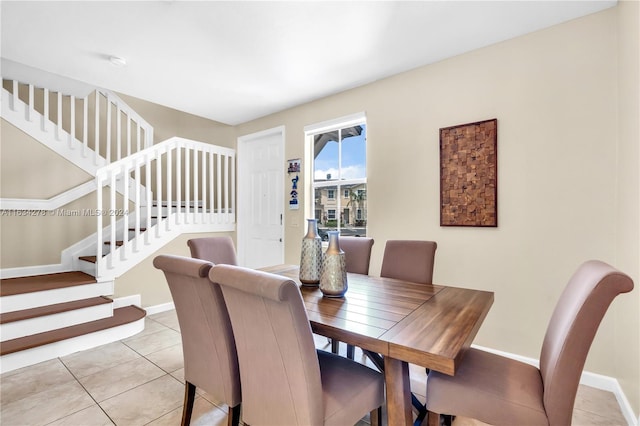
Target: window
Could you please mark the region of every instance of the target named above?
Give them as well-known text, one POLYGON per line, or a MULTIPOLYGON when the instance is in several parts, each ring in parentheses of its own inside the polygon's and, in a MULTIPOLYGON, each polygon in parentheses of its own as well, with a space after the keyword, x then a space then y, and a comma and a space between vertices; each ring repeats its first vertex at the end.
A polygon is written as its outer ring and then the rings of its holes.
POLYGON ((305 127, 305 133, 307 140, 307 155, 313 172, 311 188, 314 192, 313 205, 305 206, 308 212, 316 212, 316 216, 319 220, 318 227, 323 230, 336 229, 341 231, 341 235, 366 235, 367 198, 366 193, 367 182, 366 171, 366 122, 364 112, 339 119, 305 127), (338 216, 336 212, 343 212, 338 216))

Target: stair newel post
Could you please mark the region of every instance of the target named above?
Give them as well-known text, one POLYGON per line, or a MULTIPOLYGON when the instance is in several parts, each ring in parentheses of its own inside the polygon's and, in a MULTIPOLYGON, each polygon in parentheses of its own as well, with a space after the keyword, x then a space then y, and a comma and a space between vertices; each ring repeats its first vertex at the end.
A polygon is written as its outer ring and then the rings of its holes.
MULTIPOLYGON (((114 253, 117 247, 116 244, 117 239, 116 228, 116 217, 115 213, 117 210, 116 198, 117 190, 117 172, 114 170, 110 172, 111 177, 110 182, 110 189, 109 187, 110 194, 109 207, 108 211, 110 218, 110 253, 108 265, 109 269, 113 269, 114 265, 113 259, 115 258, 114 253)), ((103 212, 98 212, 99 216, 103 212)))
POLYGON ((166 189, 167 211, 166 231, 170 231, 172 222, 174 217, 172 209, 172 152, 173 148, 168 146, 166 153, 166 189))
POLYGON ((156 233, 156 237, 161 237, 161 222, 163 215, 162 208, 163 210, 162 195, 162 152, 158 150, 156 161, 156 196, 157 212, 156 233))
POLYGON ((44 116, 42 122, 42 129, 47 132, 48 127, 48 123, 50 118, 49 105, 49 90, 46 88, 44 88, 43 95, 43 114, 44 116))

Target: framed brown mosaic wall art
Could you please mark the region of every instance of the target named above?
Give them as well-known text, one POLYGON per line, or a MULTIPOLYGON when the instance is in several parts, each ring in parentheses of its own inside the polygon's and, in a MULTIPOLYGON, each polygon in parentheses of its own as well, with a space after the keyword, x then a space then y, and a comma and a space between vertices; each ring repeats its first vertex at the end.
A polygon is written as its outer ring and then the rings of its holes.
POLYGON ((460 226, 497 227, 497 119, 483 121, 455 126, 440 129, 440 226, 460 226))

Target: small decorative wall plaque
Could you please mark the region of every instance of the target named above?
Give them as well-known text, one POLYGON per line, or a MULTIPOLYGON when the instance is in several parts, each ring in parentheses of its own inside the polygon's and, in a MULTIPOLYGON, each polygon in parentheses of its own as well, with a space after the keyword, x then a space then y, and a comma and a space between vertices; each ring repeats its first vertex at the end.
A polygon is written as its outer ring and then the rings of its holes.
POLYGON ((299 210, 298 188, 299 174, 301 170, 301 159, 292 159, 287 161, 288 165, 287 168, 287 172, 291 181, 291 189, 289 195, 289 210, 299 210))
POLYGON ((497 227, 497 119, 483 121, 455 126, 440 129, 440 226, 462 226, 497 227))

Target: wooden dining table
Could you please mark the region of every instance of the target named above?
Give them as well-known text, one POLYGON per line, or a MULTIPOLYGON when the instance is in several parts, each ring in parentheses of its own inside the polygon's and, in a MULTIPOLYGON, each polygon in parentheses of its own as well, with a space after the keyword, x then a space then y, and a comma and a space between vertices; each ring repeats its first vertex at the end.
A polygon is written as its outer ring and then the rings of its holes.
POLYGON ((343 298, 325 298, 317 286, 303 286, 299 280, 299 269, 297 265, 276 265, 261 270, 290 278, 299 284, 313 332, 379 354, 383 357, 386 389, 388 425, 411 425, 413 421, 409 373, 409 363, 451 375, 455 374, 489 310, 494 300, 493 292, 446 286, 414 283, 400 280, 348 273, 348 290, 343 298))

